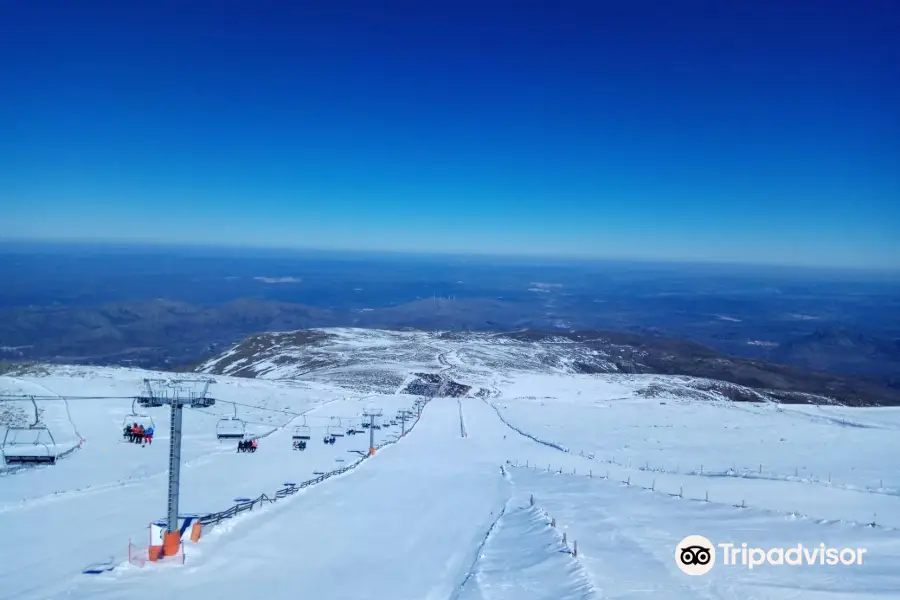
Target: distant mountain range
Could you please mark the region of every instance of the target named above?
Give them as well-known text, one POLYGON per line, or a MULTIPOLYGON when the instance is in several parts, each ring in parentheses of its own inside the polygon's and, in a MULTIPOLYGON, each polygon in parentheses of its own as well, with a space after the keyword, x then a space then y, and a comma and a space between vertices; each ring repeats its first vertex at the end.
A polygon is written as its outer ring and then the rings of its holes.
MULTIPOLYGON (((353 327, 439 331, 507 331, 524 329, 570 335, 570 331, 585 328, 554 315, 536 313, 531 306, 499 299, 462 299, 428 298, 386 307, 366 309, 336 310, 262 299, 242 299, 211 306, 164 299, 110 303, 99 306, 47 306, 0 308, 0 361, 40 361, 83 364, 121 364, 152 368, 188 368, 255 333, 327 327, 353 327)), ((825 328, 809 334, 788 337, 785 341, 761 347, 733 344, 727 346, 727 353, 815 370, 867 375, 887 386, 900 387, 900 340, 874 338, 843 328, 825 328)), ((631 331, 606 334, 634 348, 644 343, 660 344, 660 338, 690 337, 663 329, 633 327, 631 331)), ((669 341, 677 346, 677 356, 695 355, 725 356, 703 345, 669 341)), ((665 373, 666 362, 658 362, 652 368, 665 373)))

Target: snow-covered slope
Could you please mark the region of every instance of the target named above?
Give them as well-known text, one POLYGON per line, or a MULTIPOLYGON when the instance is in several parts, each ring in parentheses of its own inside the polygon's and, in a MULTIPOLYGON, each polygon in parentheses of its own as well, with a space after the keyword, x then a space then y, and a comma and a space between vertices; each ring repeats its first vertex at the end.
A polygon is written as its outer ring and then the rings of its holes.
MULTIPOLYGON (((48 368, 44 372, 0 378, 0 393, 35 394, 62 449, 84 440, 81 448, 56 465, 0 476, 0 527, 9 542, 0 546, 0 599, 199 597, 203 598, 448 599, 702 598, 707 599, 900 598, 900 466, 894 459, 900 437, 900 410, 731 402, 710 381, 657 375, 579 374, 564 364, 485 344, 410 343, 405 332, 364 340, 350 330, 334 332, 316 367, 271 362, 271 357, 242 357, 263 377, 252 379, 215 374, 211 394, 220 401, 206 412, 186 410, 181 512, 203 513, 227 509, 237 497, 256 497, 356 458, 367 447, 367 436, 344 437, 331 447, 318 439, 335 416, 346 426, 367 406, 380 406, 387 415, 412 406, 417 396, 401 393, 422 375, 436 375, 466 387, 414 385, 411 389, 448 392, 429 401, 413 431, 348 472, 207 530, 198 544, 185 544, 186 563, 133 566, 126 561, 128 539, 146 540, 148 522, 165 516, 167 410, 151 410, 159 431, 152 448, 120 443, 121 426, 144 377, 173 376, 126 369, 48 368), (864 564, 742 567, 717 564, 707 576, 689 577, 675 566, 675 545, 692 533, 722 542, 768 547, 798 545, 867 548, 864 564), (238 403, 238 413, 262 439, 257 454, 236 454, 233 443, 219 443, 213 434, 218 417, 233 414, 228 399, 238 403), (306 453, 291 451, 291 431, 303 411, 316 432, 306 453), (82 575, 84 566, 100 562, 116 568, 100 575, 82 575)), ((202 367, 205 372, 229 371, 228 357, 202 367)), ((381 442, 399 434, 398 426, 377 431, 381 442)))
MULTIPOLYGON (((645 396, 678 394, 691 398, 733 398, 753 402, 776 401, 772 390, 758 389, 706 378, 685 376, 643 376, 635 374, 651 370, 637 361, 647 352, 638 348, 629 348, 628 372, 621 372, 622 357, 612 355, 618 347, 601 340, 574 340, 563 337, 542 337, 537 340, 516 338, 514 334, 370 330, 355 328, 328 328, 293 332, 259 334, 198 366, 198 372, 275 380, 301 379, 341 385, 363 392, 391 393, 404 390, 415 392, 423 374, 443 374, 448 381, 462 382, 469 388, 460 393, 490 395, 511 375, 515 379, 520 372, 567 375, 588 373, 621 375, 613 381, 625 381, 630 391, 645 396), (604 342, 598 346, 591 346, 590 342, 604 342)), ((826 404, 835 402, 833 398, 791 392, 792 402, 826 404)))

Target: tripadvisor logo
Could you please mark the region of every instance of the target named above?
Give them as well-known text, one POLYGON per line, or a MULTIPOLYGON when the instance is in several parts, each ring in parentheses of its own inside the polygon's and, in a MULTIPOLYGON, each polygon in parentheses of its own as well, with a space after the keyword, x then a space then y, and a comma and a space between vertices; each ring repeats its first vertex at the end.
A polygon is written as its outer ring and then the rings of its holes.
POLYGON ((816 546, 805 546, 801 544, 787 548, 778 547, 764 548, 747 546, 749 544, 721 543, 715 545, 708 539, 702 536, 691 535, 679 542, 675 549, 675 560, 677 565, 684 573, 694 576, 707 574, 717 563, 717 553, 724 566, 743 566, 749 569, 766 564, 778 566, 823 565, 831 566, 844 565, 862 565, 866 548, 834 548, 822 543, 816 546))

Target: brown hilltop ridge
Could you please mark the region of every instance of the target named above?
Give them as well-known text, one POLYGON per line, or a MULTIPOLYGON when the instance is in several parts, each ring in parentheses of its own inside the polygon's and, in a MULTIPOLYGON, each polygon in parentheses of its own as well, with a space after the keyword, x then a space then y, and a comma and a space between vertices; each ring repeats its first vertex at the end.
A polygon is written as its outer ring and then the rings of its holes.
MULTIPOLYGON (((472 388, 472 394, 482 389, 466 376, 479 371, 524 371, 585 374, 671 375, 694 379, 687 384, 699 393, 711 391, 737 402, 836 403, 854 406, 900 406, 900 391, 859 377, 823 373, 765 361, 728 356, 695 342, 608 331, 543 332, 528 329, 501 333, 350 329, 314 329, 252 335, 220 356, 202 363, 197 369, 207 373, 266 378, 327 377, 350 377, 352 372, 364 373, 410 393, 442 385, 444 389, 472 388), (418 367, 424 364, 445 365, 439 381, 418 367), (441 349, 458 355, 458 361, 434 363, 441 349), (407 381, 391 371, 406 371, 407 381)), ((644 392, 653 396, 655 387, 649 384, 644 392)))

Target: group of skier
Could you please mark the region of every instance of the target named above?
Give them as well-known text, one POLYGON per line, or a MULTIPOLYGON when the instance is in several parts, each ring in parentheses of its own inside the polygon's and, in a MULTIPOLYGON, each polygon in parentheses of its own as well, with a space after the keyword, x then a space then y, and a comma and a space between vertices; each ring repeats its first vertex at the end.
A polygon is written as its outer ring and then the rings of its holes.
POLYGON ((294 440, 293 445, 293 449, 296 450, 305 450, 307 446, 307 442, 304 440, 294 440))
POLYGON ((145 428, 144 424, 139 424, 135 422, 131 425, 125 425, 123 433, 123 438, 129 442, 143 445, 144 444, 152 444, 152 440, 154 433, 154 429, 152 425, 145 428))
POLYGON ((251 440, 246 440, 238 442, 237 452, 255 452, 258 446, 258 442, 255 438, 251 440))

